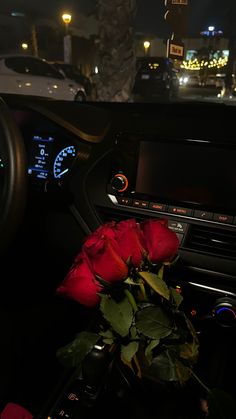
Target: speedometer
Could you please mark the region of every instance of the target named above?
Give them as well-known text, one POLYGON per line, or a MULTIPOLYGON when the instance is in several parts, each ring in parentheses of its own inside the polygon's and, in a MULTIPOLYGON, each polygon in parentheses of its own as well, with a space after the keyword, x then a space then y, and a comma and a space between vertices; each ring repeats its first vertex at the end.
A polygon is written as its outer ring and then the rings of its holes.
POLYGON ((56 157, 54 161, 53 170, 53 174, 55 178, 61 178, 68 173, 71 168, 73 163, 76 156, 76 151, 75 146, 68 146, 60 151, 56 157))

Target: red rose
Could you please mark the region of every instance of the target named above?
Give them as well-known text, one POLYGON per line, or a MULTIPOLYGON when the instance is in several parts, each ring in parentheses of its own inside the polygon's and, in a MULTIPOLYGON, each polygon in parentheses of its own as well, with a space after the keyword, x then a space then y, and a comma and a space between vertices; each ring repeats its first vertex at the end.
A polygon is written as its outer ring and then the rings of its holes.
POLYGON ((57 293, 68 297, 80 303, 85 306, 90 307, 96 306, 100 302, 100 298, 97 294, 102 290, 102 287, 95 277, 91 270, 89 262, 86 255, 82 251, 77 258, 75 263, 70 270, 67 275, 62 284, 57 288, 57 293))
POLYGON ((32 419, 33 417, 31 413, 23 407, 17 404, 9 402, 5 407, 1 414, 0 415, 1 419, 32 419))
POLYGON ((174 257, 177 252, 179 245, 179 241, 177 235, 167 227, 169 221, 165 220, 160 220, 150 219, 152 220, 143 221, 140 226, 144 234, 145 240, 146 248, 148 252, 148 256, 149 260, 153 263, 169 261, 174 257))
POLYGON ((130 257, 131 264, 135 267, 139 267, 142 260, 146 252, 145 247, 144 249, 145 243, 143 233, 140 228, 139 224, 133 219, 127 219, 129 220, 119 222, 116 226, 116 240, 118 244, 120 251, 122 259, 127 262, 130 257))
POLYGON ((107 237, 113 239, 115 238, 115 225, 116 225, 115 221, 110 221, 112 222, 108 222, 98 227, 95 231, 90 234, 85 238, 85 242, 92 241, 90 242, 95 242, 102 237, 107 237))
POLYGON ((108 282, 114 282, 121 281, 126 279, 128 275, 128 268, 127 266, 121 257, 119 248, 116 241, 112 237, 111 231, 107 234, 104 235, 104 230, 99 228, 95 233, 91 234, 84 243, 83 248, 89 259, 94 273, 103 279, 108 282))

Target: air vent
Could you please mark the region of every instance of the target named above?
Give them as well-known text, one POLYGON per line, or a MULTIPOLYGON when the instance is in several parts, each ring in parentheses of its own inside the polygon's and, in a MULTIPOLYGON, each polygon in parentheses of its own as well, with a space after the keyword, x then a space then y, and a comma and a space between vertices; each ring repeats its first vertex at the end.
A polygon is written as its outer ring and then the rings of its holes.
POLYGON ((206 253, 232 258, 236 258, 236 232, 227 230, 208 227, 203 227, 196 225, 192 225, 191 229, 184 246, 186 248, 206 253))

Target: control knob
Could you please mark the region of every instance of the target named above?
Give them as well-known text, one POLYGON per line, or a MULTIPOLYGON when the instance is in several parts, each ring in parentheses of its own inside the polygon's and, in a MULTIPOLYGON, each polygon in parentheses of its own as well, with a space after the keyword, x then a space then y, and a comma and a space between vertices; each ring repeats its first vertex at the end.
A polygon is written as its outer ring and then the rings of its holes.
POLYGON ((215 306, 213 311, 213 315, 214 315, 218 323, 225 327, 229 327, 236 326, 236 299, 228 297, 224 297, 219 299, 215 302, 215 306))
POLYGON ((123 174, 121 173, 117 173, 111 180, 111 185, 114 190, 121 193, 125 191, 128 187, 128 181, 127 177, 123 174))

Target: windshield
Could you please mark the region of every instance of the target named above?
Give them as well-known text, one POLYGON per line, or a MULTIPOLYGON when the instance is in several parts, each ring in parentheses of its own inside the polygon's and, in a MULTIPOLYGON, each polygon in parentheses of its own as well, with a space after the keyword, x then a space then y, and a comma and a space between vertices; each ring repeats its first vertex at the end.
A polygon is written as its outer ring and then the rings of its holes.
POLYGON ((235 59, 236 55, 236 5, 235 0, 134 0, 50 0, 50 2, 43 0, 9 0, 0 4, 0 94, 13 94, 39 96, 56 100, 118 102, 160 102, 197 101, 224 102, 234 105, 236 101, 235 59))

